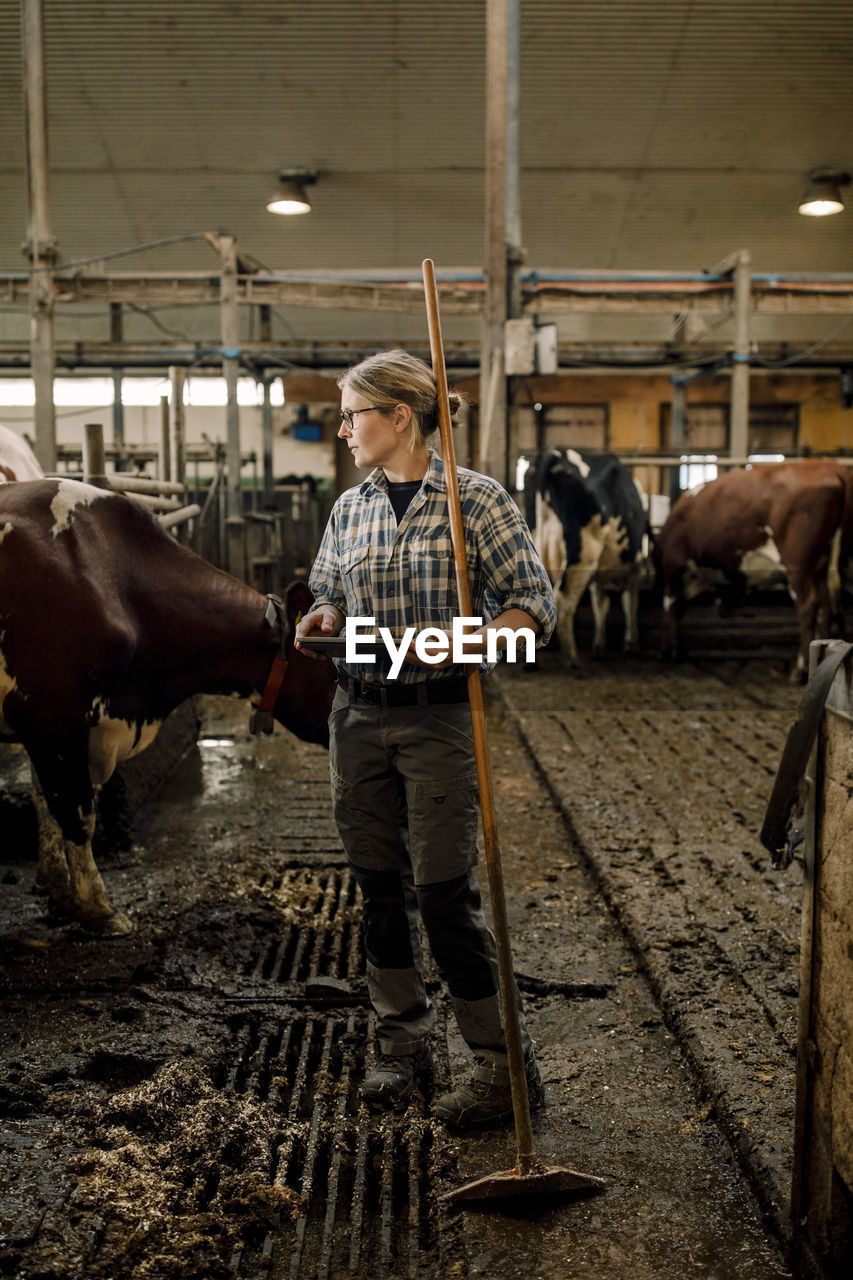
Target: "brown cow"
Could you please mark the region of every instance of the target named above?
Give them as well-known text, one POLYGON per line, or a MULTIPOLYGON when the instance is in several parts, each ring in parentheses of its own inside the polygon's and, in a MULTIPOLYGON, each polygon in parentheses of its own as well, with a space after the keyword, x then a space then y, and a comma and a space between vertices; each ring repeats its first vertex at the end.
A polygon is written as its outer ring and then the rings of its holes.
POLYGON ((300 583, 289 591, 285 609, 179 545, 144 508, 117 494, 69 480, 44 480, 0 486, 0 737, 23 743, 42 788, 39 876, 54 913, 74 918, 88 930, 103 934, 128 933, 131 923, 109 900, 92 854, 96 788, 109 778, 117 764, 150 744, 166 716, 183 701, 197 693, 266 691, 262 705, 272 701, 275 679, 283 678, 273 709, 277 720, 303 740, 327 745, 327 722, 334 685, 333 663, 312 661, 291 646, 295 614, 310 607, 311 593, 300 583))
POLYGON ((668 621, 667 656, 684 656, 680 624, 687 599, 714 584, 708 571, 718 574, 733 588, 759 584, 784 575, 797 609, 800 638, 794 678, 806 677, 810 641, 828 633, 832 618, 840 613, 841 576, 853 548, 853 477, 843 464, 823 459, 807 459, 732 471, 691 492, 682 493, 656 538, 656 554, 663 578, 664 604, 668 621))
POLYGON ((34 454, 23 437, 10 428, 0 425, 0 483, 40 479, 44 474, 34 454))

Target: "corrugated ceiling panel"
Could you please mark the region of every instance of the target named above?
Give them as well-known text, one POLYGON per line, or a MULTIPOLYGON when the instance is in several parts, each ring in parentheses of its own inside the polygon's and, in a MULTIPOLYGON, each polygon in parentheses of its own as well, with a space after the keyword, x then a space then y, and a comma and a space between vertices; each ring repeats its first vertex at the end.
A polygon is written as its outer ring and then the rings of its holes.
MULTIPOLYGON (((417 266, 426 253, 445 266, 480 265, 483 257, 483 173, 485 0, 97 0, 44 0, 54 229, 66 258, 85 257, 205 229, 228 229, 259 260, 277 268, 417 266), (280 166, 323 169, 309 219, 277 219, 262 208, 280 166)), ((529 263, 542 266, 698 269, 742 245, 751 247, 757 270, 844 270, 852 267, 850 214, 816 223, 793 212, 807 169, 820 163, 853 164, 853 4, 848 0, 641 0, 522 0, 522 222, 529 263)), ((19 267, 26 224, 18 0, 0 0, 0 266, 19 267)), ((216 266, 210 249, 198 242, 165 248, 119 265, 172 269, 216 266)))

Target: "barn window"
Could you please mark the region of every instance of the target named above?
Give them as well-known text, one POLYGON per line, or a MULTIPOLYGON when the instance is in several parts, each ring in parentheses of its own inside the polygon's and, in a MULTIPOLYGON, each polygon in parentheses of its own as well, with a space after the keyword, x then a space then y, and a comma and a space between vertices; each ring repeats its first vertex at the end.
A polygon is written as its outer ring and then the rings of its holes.
POLYGON ((694 453, 722 453, 728 450, 728 406, 724 404, 687 404, 685 440, 678 442, 672 440, 671 404, 666 403, 661 405, 661 442, 663 447, 670 448, 685 447, 694 453))
POLYGON ((778 454, 789 455, 796 452, 798 444, 799 420, 799 404, 782 404, 760 405, 750 405, 749 416, 748 435, 750 456, 757 455, 765 456, 778 454))
MULTIPOLYGON (((780 453, 786 455, 796 452, 798 444, 799 420, 799 404, 751 404, 749 409, 748 428, 748 445, 750 454, 771 455, 780 453)), ((682 444, 692 452, 724 453, 729 449, 729 428, 730 408, 728 404, 687 404, 686 437, 682 444)), ((677 443, 672 440, 671 405, 664 403, 661 407, 661 443, 664 448, 678 448, 677 443)))
MULTIPOLYGON (((112 378, 82 376, 69 378, 57 377, 53 380, 53 402, 58 408, 80 406, 85 410, 112 405, 114 401, 114 384, 112 378)), ((122 402, 127 407, 159 406, 162 397, 169 395, 169 380, 162 377, 123 377, 122 382, 122 402)), ((189 377, 185 384, 184 399, 186 404, 196 406, 221 406, 227 404, 227 390, 225 380, 219 376, 189 377)), ((34 382, 30 378, 8 379, 0 379, 0 405, 12 407, 32 407, 35 402, 34 382)), ((263 403, 263 389, 254 378, 240 377, 237 385, 238 401, 241 406, 256 407, 263 403)), ((271 384, 271 404, 280 407, 284 402, 282 383, 277 377, 271 384)))
POLYGON ((560 448, 566 447, 596 451, 605 451, 608 447, 608 406, 604 404, 587 405, 552 405, 545 408, 542 417, 542 425, 544 429, 544 446, 560 448))

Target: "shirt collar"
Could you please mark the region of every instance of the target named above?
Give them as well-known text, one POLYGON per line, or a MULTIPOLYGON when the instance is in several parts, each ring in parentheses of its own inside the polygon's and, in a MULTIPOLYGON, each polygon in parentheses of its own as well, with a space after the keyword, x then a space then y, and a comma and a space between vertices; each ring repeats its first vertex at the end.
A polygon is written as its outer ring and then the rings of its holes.
MULTIPOLYGON (((446 487, 443 462, 435 450, 428 449, 429 459, 427 470, 422 483, 424 487, 430 487, 438 491, 444 491, 446 487)), ((366 478, 359 487, 360 492, 364 495, 373 487, 387 494, 388 490, 387 476, 381 467, 376 467, 366 478)))

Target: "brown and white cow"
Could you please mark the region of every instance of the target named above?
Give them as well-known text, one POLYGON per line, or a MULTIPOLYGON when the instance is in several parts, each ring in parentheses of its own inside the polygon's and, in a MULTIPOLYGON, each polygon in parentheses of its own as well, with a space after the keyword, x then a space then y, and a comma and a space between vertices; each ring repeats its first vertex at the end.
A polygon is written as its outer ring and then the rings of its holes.
POLYGON ((29 446, 22 436, 10 428, 0 425, 0 484, 8 482, 33 480, 43 477, 43 471, 29 446))
POLYGON ((853 549, 853 476, 843 464, 823 459, 806 459, 731 471, 697 489, 681 494, 656 538, 656 554, 662 577, 668 636, 665 656, 685 656, 680 624, 687 600, 720 584, 736 592, 748 585, 761 585, 784 575, 796 605, 800 637, 794 677, 802 679, 807 671, 809 643, 816 637, 828 634, 831 620, 840 613, 841 576, 853 549))
POLYGON ((110 777, 118 762, 146 748, 171 710, 195 693, 266 691, 271 672, 282 681, 273 709, 276 719, 304 741, 328 744, 327 722, 334 685, 334 664, 312 660, 292 647, 295 613, 308 609, 313 597, 302 583, 290 589, 284 608, 179 545, 144 508, 117 494, 70 480, 45 480, 0 486, 0 738, 22 742, 44 794, 38 875, 54 913, 75 919, 89 931, 105 934, 128 933, 131 923, 109 900, 92 855, 96 788, 110 777))

